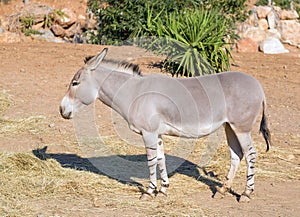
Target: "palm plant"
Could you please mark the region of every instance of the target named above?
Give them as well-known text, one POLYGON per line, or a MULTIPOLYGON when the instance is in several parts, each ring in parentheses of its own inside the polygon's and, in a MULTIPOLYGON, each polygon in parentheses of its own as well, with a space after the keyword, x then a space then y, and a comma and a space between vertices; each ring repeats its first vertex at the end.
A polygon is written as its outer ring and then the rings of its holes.
POLYGON ((229 33, 233 39, 235 36, 227 31, 227 21, 220 15, 218 11, 212 9, 209 11, 202 8, 190 10, 184 10, 173 12, 166 16, 157 18, 156 25, 156 32, 159 38, 150 45, 151 49, 161 54, 167 55, 164 66, 167 70, 171 70, 174 75, 183 74, 187 76, 193 76, 207 74, 224 71, 229 68, 229 59, 231 56, 231 52, 227 41, 229 33))

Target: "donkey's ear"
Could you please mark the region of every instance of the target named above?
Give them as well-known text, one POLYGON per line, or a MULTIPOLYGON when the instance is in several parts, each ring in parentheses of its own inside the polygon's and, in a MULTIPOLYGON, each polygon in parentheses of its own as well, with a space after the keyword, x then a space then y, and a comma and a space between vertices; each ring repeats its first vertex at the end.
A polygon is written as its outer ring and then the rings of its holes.
POLYGON ((89 62, 86 63, 88 68, 91 70, 95 70, 104 58, 106 56, 108 49, 109 48, 104 48, 99 54, 87 61, 89 62))

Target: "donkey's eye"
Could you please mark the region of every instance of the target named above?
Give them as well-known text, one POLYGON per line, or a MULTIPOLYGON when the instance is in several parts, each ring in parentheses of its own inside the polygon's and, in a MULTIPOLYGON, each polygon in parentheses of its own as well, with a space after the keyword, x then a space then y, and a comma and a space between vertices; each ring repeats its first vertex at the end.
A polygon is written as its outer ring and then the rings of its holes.
POLYGON ((76 86, 80 84, 80 82, 75 80, 73 81, 72 82, 72 86, 76 86))

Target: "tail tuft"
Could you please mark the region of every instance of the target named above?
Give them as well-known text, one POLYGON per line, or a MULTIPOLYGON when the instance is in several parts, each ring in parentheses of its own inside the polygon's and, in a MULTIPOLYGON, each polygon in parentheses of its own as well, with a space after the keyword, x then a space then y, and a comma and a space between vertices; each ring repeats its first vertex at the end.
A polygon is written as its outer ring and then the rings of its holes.
POLYGON ((263 103, 263 108, 262 117, 260 125, 260 131, 262 134, 264 138, 267 145, 267 147, 266 151, 268 151, 270 146, 271 146, 271 134, 268 128, 267 118, 265 114, 266 112, 265 100, 263 103))

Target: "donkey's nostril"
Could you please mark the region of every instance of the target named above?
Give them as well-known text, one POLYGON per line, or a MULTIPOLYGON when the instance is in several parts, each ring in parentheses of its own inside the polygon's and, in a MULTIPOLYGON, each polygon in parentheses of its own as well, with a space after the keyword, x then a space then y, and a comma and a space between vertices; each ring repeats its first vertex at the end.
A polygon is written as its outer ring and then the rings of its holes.
POLYGON ((63 110, 64 110, 62 106, 59 106, 59 111, 61 115, 63 114, 63 110))

